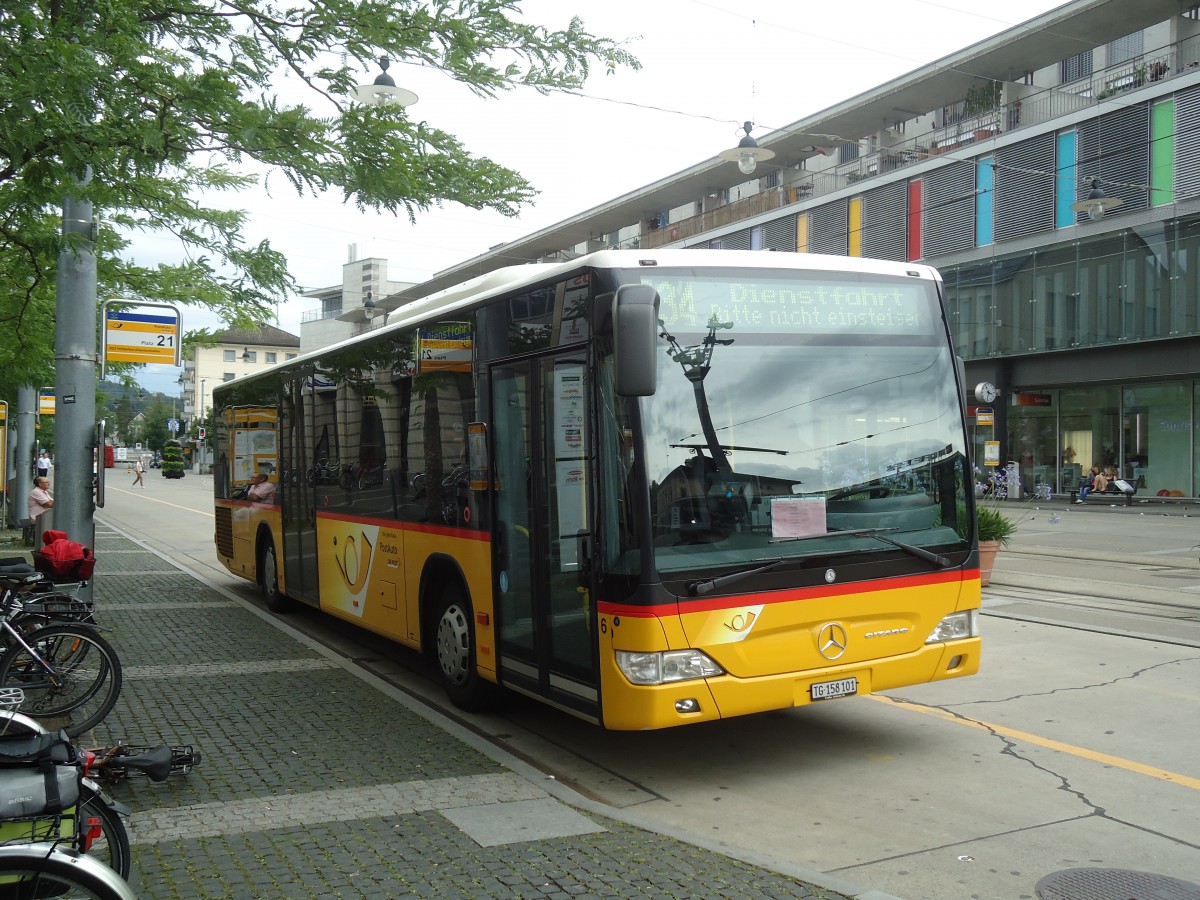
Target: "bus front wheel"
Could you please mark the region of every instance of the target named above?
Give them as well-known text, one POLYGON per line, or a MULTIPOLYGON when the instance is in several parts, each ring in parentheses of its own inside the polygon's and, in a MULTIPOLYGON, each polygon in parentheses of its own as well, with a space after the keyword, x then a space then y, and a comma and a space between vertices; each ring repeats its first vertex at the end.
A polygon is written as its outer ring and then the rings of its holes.
POLYGON ((474 625, 470 603, 461 587, 456 585, 444 588, 435 623, 434 648, 439 675, 449 698, 457 707, 470 711, 478 711, 485 707, 489 698, 489 683, 479 676, 476 665, 474 625))

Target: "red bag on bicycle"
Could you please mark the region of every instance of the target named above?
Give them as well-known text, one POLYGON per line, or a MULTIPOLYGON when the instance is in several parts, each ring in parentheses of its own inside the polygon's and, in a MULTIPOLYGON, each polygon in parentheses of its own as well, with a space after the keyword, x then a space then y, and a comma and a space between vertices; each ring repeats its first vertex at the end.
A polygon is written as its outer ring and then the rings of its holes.
POLYGON ((43 535, 44 547, 33 555, 34 566, 44 575, 55 582, 87 580, 91 577, 95 566, 94 552, 84 544, 69 540, 65 531, 47 530, 43 535))

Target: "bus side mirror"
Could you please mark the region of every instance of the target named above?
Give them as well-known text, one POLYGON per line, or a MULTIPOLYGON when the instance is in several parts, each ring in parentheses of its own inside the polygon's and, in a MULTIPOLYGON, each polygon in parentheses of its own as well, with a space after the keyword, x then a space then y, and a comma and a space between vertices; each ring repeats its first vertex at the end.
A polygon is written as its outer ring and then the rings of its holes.
POLYGON ((614 300, 613 313, 617 395, 626 397, 649 396, 655 394, 656 378, 658 327, 658 294, 650 285, 623 285, 617 289, 614 300))

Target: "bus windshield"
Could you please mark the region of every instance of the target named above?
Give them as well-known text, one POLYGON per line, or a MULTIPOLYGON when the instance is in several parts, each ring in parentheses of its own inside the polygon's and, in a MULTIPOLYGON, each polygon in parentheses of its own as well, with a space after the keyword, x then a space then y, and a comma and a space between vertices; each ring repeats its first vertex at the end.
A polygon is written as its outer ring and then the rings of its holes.
POLYGON ((656 393, 642 401, 642 424, 656 567, 666 578, 683 577, 683 572, 823 554, 913 551, 914 564, 947 563, 943 553, 965 553, 966 453, 954 359, 944 327, 934 280, 839 271, 752 270, 728 271, 641 270, 637 279, 656 288, 660 298, 660 352, 656 393))

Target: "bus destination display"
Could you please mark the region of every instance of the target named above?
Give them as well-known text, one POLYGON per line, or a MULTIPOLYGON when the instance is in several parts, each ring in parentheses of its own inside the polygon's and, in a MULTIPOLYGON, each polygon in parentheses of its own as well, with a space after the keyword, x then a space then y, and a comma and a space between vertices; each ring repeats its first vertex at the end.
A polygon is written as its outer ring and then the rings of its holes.
POLYGON ((704 332, 713 318, 741 330, 763 332, 925 334, 930 330, 928 286, 922 282, 910 285, 881 283, 865 284, 850 281, 820 280, 775 280, 756 282, 692 278, 684 279, 665 277, 644 277, 642 282, 653 286, 660 295, 659 316, 667 330, 704 332))

